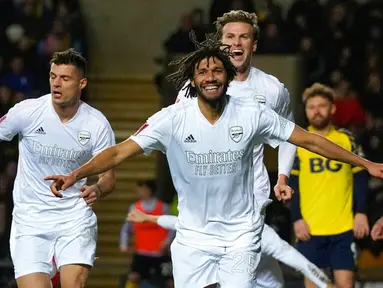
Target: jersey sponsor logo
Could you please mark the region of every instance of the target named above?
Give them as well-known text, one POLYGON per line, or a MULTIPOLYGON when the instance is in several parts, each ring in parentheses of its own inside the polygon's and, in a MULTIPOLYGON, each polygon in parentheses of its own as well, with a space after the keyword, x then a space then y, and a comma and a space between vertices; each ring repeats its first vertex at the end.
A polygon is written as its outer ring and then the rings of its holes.
POLYGON ((56 145, 52 146, 44 145, 39 142, 33 141, 32 148, 32 152, 39 155, 38 163, 47 165, 52 166, 61 167, 69 169, 75 169, 79 166, 77 161, 81 161, 86 154, 86 151, 77 151, 73 149, 70 150, 59 147, 56 145))
POLYGON ((145 123, 138 129, 134 135, 135 136, 136 136, 149 126, 149 125, 147 122, 145 123))
POLYGON ((189 135, 189 136, 185 138, 184 142, 187 143, 196 143, 197 142, 192 134, 189 135))
POLYGON ((0 123, 1 123, 7 118, 7 114, 6 114, 0 118, 0 123))
POLYGON ((34 132, 37 134, 45 135, 46 133, 43 128, 44 127, 40 127, 34 132))
POLYGON ((82 145, 84 146, 85 145, 90 141, 91 137, 91 133, 87 131, 79 131, 78 134, 78 142, 82 145))
POLYGON ((229 132, 230 137, 233 141, 237 143, 240 142, 243 136, 243 128, 240 126, 232 126, 234 127, 230 127, 229 132))
POLYGON ((265 104, 266 102, 266 97, 263 95, 255 95, 254 98, 254 100, 261 104, 265 104))
POLYGON ((343 165, 340 163, 333 160, 326 159, 320 158, 310 158, 309 162, 310 164, 310 172, 313 173, 320 173, 325 171, 335 172, 339 172, 342 168, 343 165))
POLYGON ((185 151, 186 155, 186 159, 188 163, 194 166, 194 171, 195 175, 200 177, 225 175, 234 174, 237 172, 237 164, 243 157, 245 150, 243 149, 241 150, 228 151, 216 152, 211 150, 207 153, 196 153, 192 151, 185 151))

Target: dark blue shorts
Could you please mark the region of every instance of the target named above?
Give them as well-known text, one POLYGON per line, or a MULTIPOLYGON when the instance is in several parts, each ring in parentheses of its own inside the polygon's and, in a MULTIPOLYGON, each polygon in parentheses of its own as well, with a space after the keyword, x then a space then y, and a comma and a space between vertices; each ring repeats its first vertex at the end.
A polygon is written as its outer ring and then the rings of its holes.
POLYGON ((354 270, 355 268, 354 253, 352 248, 353 242, 353 230, 339 234, 327 236, 311 236, 310 240, 306 241, 299 241, 297 244, 297 249, 309 260, 320 268, 330 268, 334 270, 354 270))

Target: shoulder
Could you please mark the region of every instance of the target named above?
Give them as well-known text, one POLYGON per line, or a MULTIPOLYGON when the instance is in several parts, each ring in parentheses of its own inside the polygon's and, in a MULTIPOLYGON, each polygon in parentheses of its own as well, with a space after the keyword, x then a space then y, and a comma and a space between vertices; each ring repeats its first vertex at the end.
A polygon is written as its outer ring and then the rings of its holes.
POLYGON ((16 114, 20 114, 25 117, 34 114, 34 112, 44 109, 49 104, 50 98, 50 94, 48 94, 37 98, 24 100, 16 104, 11 108, 12 112, 16 114))
POLYGON ((334 129, 339 136, 339 137, 346 139, 352 143, 355 142, 355 135, 349 130, 345 128, 338 127, 334 127, 334 129))
POLYGON ((351 151, 361 156, 363 156, 363 152, 361 146, 357 141, 357 140, 354 133, 349 130, 345 128, 343 128, 335 127, 336 134, 337 132, 339 136, 340 139, 341 137, 343 144, 344 142, 348 143, 349 146, 351 151))
POLYGON ((169 107, 163 108, 148 119, 148 122, 152 123, 155 122, 163 120, 173 120, 181 117, 187 113, 194 108, 194 101, 198 101, 194 98, 188 101, 181 101, 168 106, 169 107))
POLYGON ((89 122, 92 123, 96 124, 96 126, 108 127, 109 129, 110 125, 110 124, 108 120, 102 112, 95 108, 84 102, 80 105, 82 105, 81 109, 83 109, 82 111, 83 115, 85 115, 89 118, 89 122))
POLYGON ((259 69, 254 67, 251 67, 252 79, 254 79, 253 81, 257 84, 265 85, 268 89, 272 89, 274 91, 278 91, 282 89, 284 89, 284 85, 278 78, 259 69))

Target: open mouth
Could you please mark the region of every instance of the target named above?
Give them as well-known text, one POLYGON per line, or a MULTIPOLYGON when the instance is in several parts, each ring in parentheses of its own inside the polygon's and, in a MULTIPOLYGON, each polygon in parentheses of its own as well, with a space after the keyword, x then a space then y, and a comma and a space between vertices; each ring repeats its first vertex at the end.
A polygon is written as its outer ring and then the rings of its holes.
POLYGON ((208 92, 214 92, 218 91, 220 86, 215 84, 213 85, 210 84, 205 86, 204 85, 203 89, 208 92))
POLYGON ((233 53, 234 57, 238 56, 242 56, 244 53, 244 51, 240 49, 235 49, 231 51, 233 53))
POLYGON ((53 94, 56 96, 60 96, 63 94, 61 92, 57 91, 53 91, 53 94))

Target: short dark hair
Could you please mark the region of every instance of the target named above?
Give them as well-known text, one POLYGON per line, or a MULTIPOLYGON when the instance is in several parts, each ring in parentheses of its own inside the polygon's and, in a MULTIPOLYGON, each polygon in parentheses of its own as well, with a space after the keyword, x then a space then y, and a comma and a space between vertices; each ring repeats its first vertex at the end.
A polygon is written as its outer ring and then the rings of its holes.
POLYGON ((140 180, 136 182, 136 185, 139 187, 146 187, 150 189, 152 195, 155 195, 157 191, 157 184, 155 180, 151 179, 147 180, 140 180))
POLYGON ((52 56, 50 63, 50 64, 63 65, 74 65, 77 69, 81 71, 84 76, 86 75, 87 69, 87 62, 86 60, 79 52, 75 51, 76 50, 72 48, 67 50, 59 52, 55 52, 52 56))
POLYGON ((333 103, 335 98, 335 93, 333 89, 325 85, 319 83, 315 83, 310 87, 306 88, 303 94, 303 102, 306 106, 308 99, 318 96, 322 97, 328 100, 333 103))
POLYGON ((186 97, 197 97, 197 91, 190 83, 185 87, 184 87, 187 81, 192 79, 195 71, 195 66, 200 63, 203 59, 216 58, 222 61, 227 74, 228 84, 236 77, 237 70, 230 60, 230 46, 222 44, 222 43, 219 39, 218 34, 206 34, 206 40, 200 43, 196 41, 196 36, 193 30, 189 34, 189 38, 195 45, 197 50, 187 55, 180 60, 172 61, 169 66, 179 65, 179 69, 166 77, 167 80, 172 82, 177 90, 186 89, 186 97))

